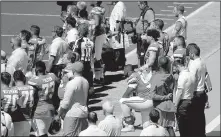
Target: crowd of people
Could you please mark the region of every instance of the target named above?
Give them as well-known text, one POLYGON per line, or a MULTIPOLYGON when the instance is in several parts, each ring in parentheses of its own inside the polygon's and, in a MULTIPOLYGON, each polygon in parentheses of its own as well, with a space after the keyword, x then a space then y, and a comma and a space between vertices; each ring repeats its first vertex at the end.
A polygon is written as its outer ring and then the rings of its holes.
MULTIPOLYGON (((63 4, 58 2, 62 7, 61 19, 64 23, 63 27, 56 25, 52 31, 53 42, 49 44, 44 37, 40 37, 40 27, 36 25, 31 25, 30 30, 21 30, 19 35, 12 37, 10 41, 13 51, 8 58, 5 52, 1 49, 1 136, 30 136, 47 137, 49 133, 54 134, 58 133, 62 127, 63 136, 120 136, 122 132, 133 132, 136 118, 133 111, 141 112, 142 124, 143 129, 140 136, 175 136, 175 130, 179 130, 181 137, 190 136, 205 136, 205 126, 206 124, 204 110, 208 101, 207 92, 211 91, 212 87, 207 69, 205 63, 200 57, 200 49, 198 45, 194 43, 186 44, 187 36, 187 21, 184 15, 184 6, 180 5, 175 6, 173 12, 178 19, 171 35, 163 32, 164 22, 160 19, 156 19, 154 9, 150 8, 147 1, 141 1, 137 3, 141 11, 139 18, 135 21, 127 19, 126 12, 126 7, 124 3, 120 1, 111 2, 114 6, 110 18, 105 18, 105 8, 102 7, 102 1, 96 1, 90 3, 92 10, 87 12, 87 2, 75 2, 63 4), (131 65, 125 65, 125 43, 130 35, 133 43, 137 45, 138 70, 128 69, 128 87, 119 102, 121 107, 123 118, 114 117, 114 104, 110 101, 105 101, 102 106, 105 117, 97 126, 98 117, 95 112, 89 112, 88 107, 89 97, 95 93, 94 84, 105 85, 105 70, 104 56, 114 52, 114 58, 118 58, 122 62, 124 67, 131 67, 131 65), (127 22, 132 23, 132 28, 127 30, 123 27, 127 22), (47 53, 49 57, 47 62, 42 61, 47 53), (123 59, 118 57, 123 55, 123 59)), ((113 57, 107 56, 105 57, 110 59, 113 57)))

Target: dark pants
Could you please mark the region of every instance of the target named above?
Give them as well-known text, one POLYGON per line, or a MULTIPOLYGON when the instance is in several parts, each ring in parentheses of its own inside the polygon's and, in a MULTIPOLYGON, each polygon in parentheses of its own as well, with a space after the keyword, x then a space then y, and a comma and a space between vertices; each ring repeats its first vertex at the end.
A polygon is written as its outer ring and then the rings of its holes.
POLYGON ((91 65, 90 62, 83 62, 84 65, 83 76, 86 80, 87 78, 90 87, 93 87, 93 73, 91 69, 91 65))
POLYGON ((145 62, 144 57, 146 52, 149 45, 146 41, 141 39, 141 34, 137 34, 137 49, 138 63, 138 67, 139 67, 143 66, 145 62))
POLYGON ((207 94, 203 91, 196 91, 195 93, 194 91, 194 96, 192 100, 192 110, 193 114, 192 119, 193 119, 192 121, 192 125, 191 123, 193 130, 193 136, 198 136, 203 137, 207 136, 205 134, 206 130, 205 132, 206 123, 205 114, 204 112, 206 103, 208 99, 207 94))
POLYGON ((179 129, 180 135, 182 137, 187 137, 191 136, 191 126, 192 122, 191 115, 191 109, 192 101, 190 100, 181 100, 177 108, 177 112, 176 115, 179 129))

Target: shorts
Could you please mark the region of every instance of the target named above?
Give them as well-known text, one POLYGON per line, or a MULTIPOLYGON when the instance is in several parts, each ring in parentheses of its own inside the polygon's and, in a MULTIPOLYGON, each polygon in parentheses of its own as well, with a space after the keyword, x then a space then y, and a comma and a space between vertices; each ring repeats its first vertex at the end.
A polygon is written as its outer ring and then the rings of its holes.
POLYGON ((65 117, 64 120, 63 124, 64 128, 63 126, 64 135, 62 136, 78 136, 81 131, 85 130, 88 126, 87 118, 83 118, 71 117, 65 117))
POLYGON ((31 128, 31 123, 33 122, 29 121, 23 121, 19 122, 15 122, 13 123, 14 125, 14 136, 29 136, 31 128))

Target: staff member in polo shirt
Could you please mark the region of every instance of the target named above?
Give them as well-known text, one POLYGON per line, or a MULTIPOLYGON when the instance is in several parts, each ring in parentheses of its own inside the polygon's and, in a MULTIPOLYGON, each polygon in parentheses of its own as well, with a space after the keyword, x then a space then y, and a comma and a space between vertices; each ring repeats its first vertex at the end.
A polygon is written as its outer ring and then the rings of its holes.
POLYGON ((170 41, 169 39, 170 42, 174 40, 173 39, 177 36, 181 35, 182 36, 186 39, 187 39, 187 21, 184 15, 184 13, 185 9, 183 5, 178 5, 176 6, 175 6, 173 11, 175 15, 175 17, 179 18, 178 19, 175 24, 175 26, 170 37, 170 41))
POLYGON ((6 53, 2 50, 1 51, 1 72, 5 72, 6 70, 7 61, 6 57, 6 53))
POLYGON ((98 120, 97 115, 95 112, 90 112, 88 115, 88 123, 89 125, 87 129, 81 132, 80 132, 79 136, 107 136, 106 132, 102 130, 99 128, 98 127, 96 124, 98 120))
POLYGON ((54 65, 58 65, 62 63, 63 61, 63 57, 66 52, 67 52, 68 46, 66 42, 61 38, 63 33, 63 29, 61 27, 57 26, 55 26, 53 32, 52 30, 52 35, 53 39, 52 43, 49 48, 49 59, 48 63, 47 72, 50 72, 53 66, 54 65))
POLYGON ((188 67, 190 71, 194 76, 196 78, 195 83, 193 101, 192 100, 193 106, 193 120, 191 124, 192 126, 194 129, 194 136, 206 136, 205 133, 205 129, 206 123, 204 110, 208 97, 207 99, 207 95, 205 91, 205 77, 207 72, 207 68, 205 63, 200 57, 200 48, 195 43, 191 43, 187 46, 189 47, 189 51, 190 61, 188 67), (198 127, 196 128, 193 127, 198 127))
POLYGON ((63 99, 60 104, 60 107, 58 111, 58 117, 62 117, 63 120, 64 118, 64 128, 63 126, 64 132, 64 136, 78 136, 80 132, 86 129, 88 125, 87 120, 88 113, 87 102, 88 95, 89 85, 88 81, 82 76, 82 73, 84 68, 82 63, 80 62, 75 62, 72 66, 72 71, 74 75, 72 80, 71 80, 66 84, 65 91, 63 99))
POLYGON ((146 1, 139 1, 138 3, 139 9, 140 7, 141 13, 139 19, 136 24, 137 41, 136 44, 137 42, 137 51, 138 61, 138 65, 139 67, 143 65, 144 65, 144 61, 143 58, 145 54, 148 44, 144 43, 145 42, 141 39, 141 35, 145 33, 151 23, 152 22, 153 22, 155 18, 155 14, 152 8, 148 6, 148 2, 146 1))
POLYGON ((162 136, 166 137, 164 136, 169 136, 169 135, 166 129, 158 124, 158 120, 160 119, 160 115, 158 111, 155 109, 154 109, 150 112, 149 116, 150 118, 150 122, 147 126, 147 127, 142 130, 140 136, 162 136))
POLYGON ((114 109, 114 105, 109 101, 105 101, 102 106, 103 112, 105 116, 105 119, 100 122, 98 126, 101 129, 106 132, 107 136, 120 136, 121 134, 121 124, 120 120, 113 115, 114 109))
POLYGON ((17 35, 15 38, 14 36, 11 40, 12 49, 14 50, 9 58, 8 58, 6 70, 8 72, 9 72, 12 76, 15 70, 20 70, 25 74, 27 70, 28 62, 28 56, 24 49, 22 49, 21 44, 22 44, 22 40, 17 35))
MULTIPOLYGON (((175 107, 177 111, 176 113, 177 117, 178 124, 180 135, 182 137, 192 136, 191 135, 191 133, 194 132, 197 127, 194 128, 194 131, 191 132, 191 126, 192 122, 191 119, 192 111, 194 111, 190 109, 192 104, 191 98, 192 100, 194 90, 195 82, 195 76, 189 71, 187 67, 185 67, 185 63, 184 59, 179 59, 174 61, 174 66, 178 68, 177 69, 179 73, 179 77, 178 79, 176 95, 174 95, 175 97, 175 107)), ((196 122, 195 120, 194 122, 196 122)))

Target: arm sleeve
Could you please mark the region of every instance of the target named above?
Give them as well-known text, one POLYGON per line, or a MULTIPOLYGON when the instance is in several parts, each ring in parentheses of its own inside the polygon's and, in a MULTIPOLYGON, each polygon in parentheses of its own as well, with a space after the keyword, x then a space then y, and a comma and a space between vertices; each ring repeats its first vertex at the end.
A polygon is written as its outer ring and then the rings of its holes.
POLYGON ((105 123, 102 121, 98 124, 98 128, 99 128, 104 131, 105 131, 106 127, 105 123))
POLYGON ((16 67, 18 62, 17 58, 16 58, 13 56, 11 56, 8 60, 6 68, 6 70, 9 74, 13 75, 14 71, 16 70, 16 67))

